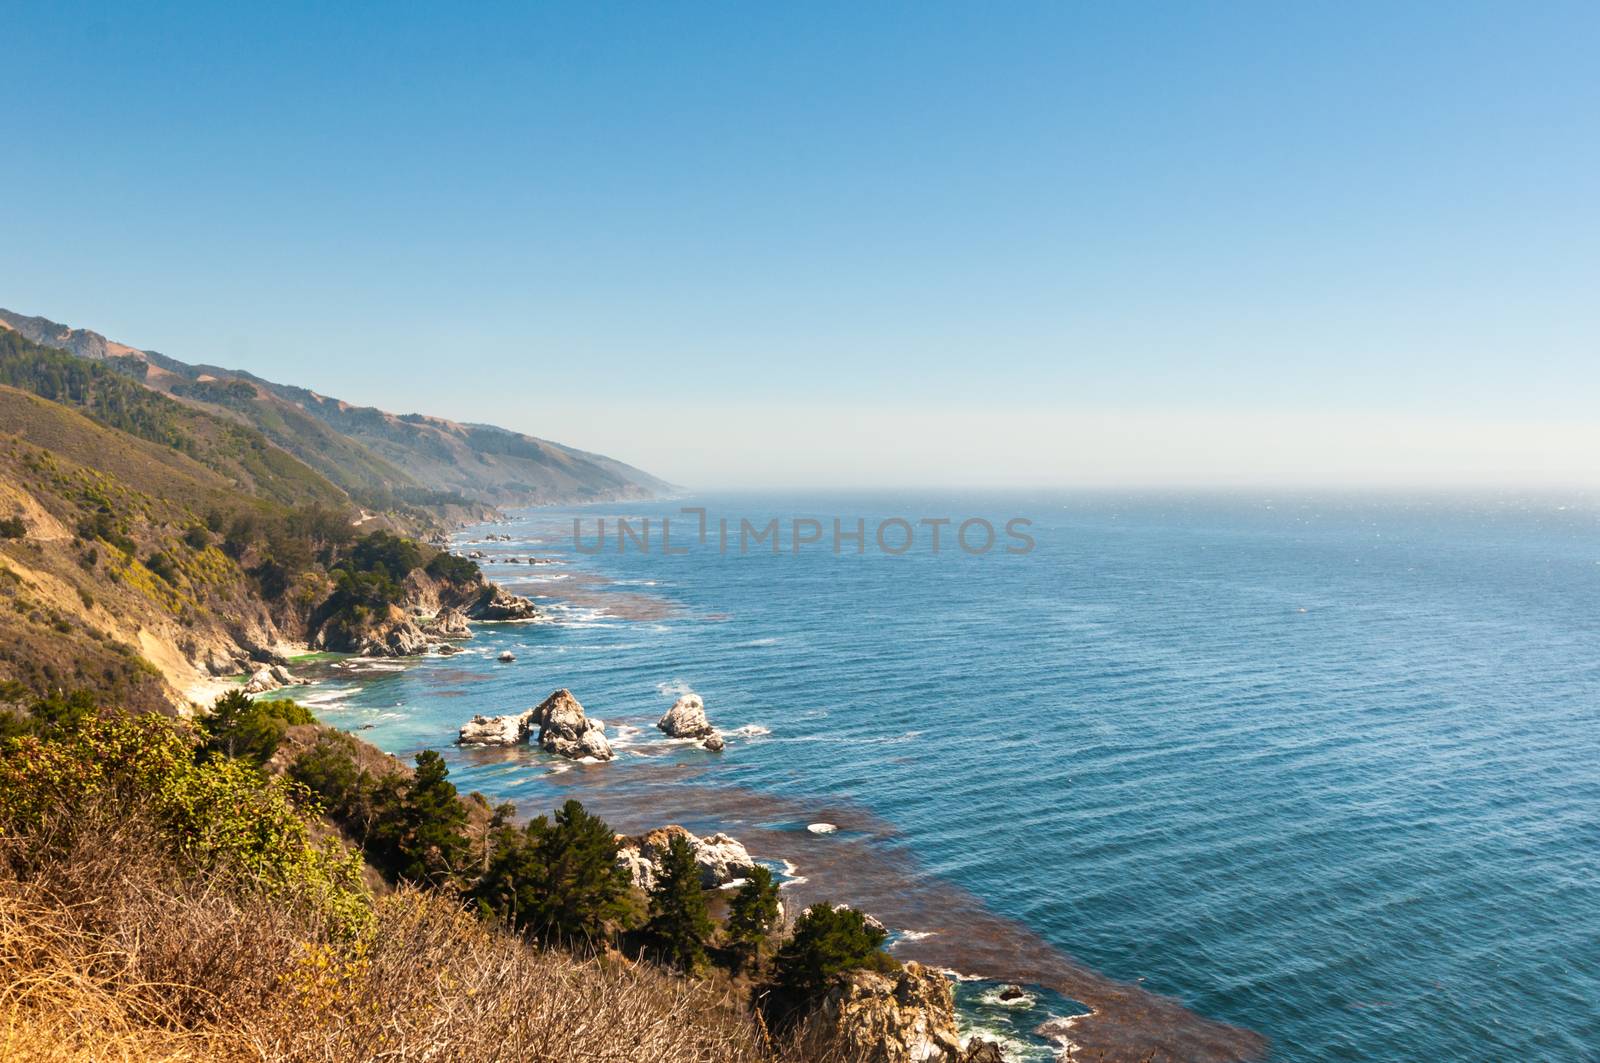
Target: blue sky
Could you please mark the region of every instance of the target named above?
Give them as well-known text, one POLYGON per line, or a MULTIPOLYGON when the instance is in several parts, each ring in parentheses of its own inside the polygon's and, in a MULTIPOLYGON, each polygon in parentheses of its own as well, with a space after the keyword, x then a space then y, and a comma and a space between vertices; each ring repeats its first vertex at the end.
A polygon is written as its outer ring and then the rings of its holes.
POLYGON ((498 423, 610 453, 684 483, 1570 483, 1600 478, 1600 6, 1592 4, 806 4, 536 5, 5 5, 8 51, 0 302, 186 359, 235 366, 360 402, 498 423))

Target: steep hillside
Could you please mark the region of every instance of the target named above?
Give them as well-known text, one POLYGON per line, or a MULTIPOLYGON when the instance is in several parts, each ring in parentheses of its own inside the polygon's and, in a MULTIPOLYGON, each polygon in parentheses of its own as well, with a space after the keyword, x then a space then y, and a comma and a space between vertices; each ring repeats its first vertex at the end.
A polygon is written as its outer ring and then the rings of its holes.
POLYGON ((381 654, 416 654, 428 646, 417 619, 452 608, 476 617, 513 618, 529 614, 531 606, 488 585, 474 564, 394 534, 359 515, 343 493, 263 440, 258 446, 299 470, 296 478, 262 476, 242 484, 231 452, 217 446, 254 431, 184 407, 98 366, 49 349, 30 359, 27 340, 0 333, 0 373, 71 401, 71 405, 0 384, 0 690, 22 688, 38 696, 84 690, 133 709, 179 709, 209 699, 233 677, 275 663, 308 642, 332 650, 381 654), (285 483, 309 487, 287 493, 285 483))
POLYGON ((651 497, 670 489, 662 480, 615 460, 492 426, 460 423, 418 414, 398 415, 332 398, 300 387, 274 383, 244 372, 187 363, 110 341, 97 333, 0 310, 0 326, 82 358, 106 363, 150 387, 186 403, 249 426, 326 477, 367 508, 385 509, 400 505, 444 505, 471 502, 512 505, 651 497))
POLYGON ((10 387, 0 387, 0 582, 0 682, 15 682, 37 692, 94 689, 141 710, 172 707, 181 692, 206 678, 198 663, 214 658, 231 671, 230 661, 272 646, 280 638, 269 612, 238 563, 223 553, 205 523, 206 514, 252 510, 231 481, 178 450, 112 429, 64 406, 10 387))
POLYGON ((315 504, 346 506, 350 501, 343 490, 247 425, 190 408, 138 384, 113 368, 113 362, 93 362, 29 340, 16 330, 0 328, 0 383, 81 410, 106 426, 187 455, 250 495, 290 505, 315 504))

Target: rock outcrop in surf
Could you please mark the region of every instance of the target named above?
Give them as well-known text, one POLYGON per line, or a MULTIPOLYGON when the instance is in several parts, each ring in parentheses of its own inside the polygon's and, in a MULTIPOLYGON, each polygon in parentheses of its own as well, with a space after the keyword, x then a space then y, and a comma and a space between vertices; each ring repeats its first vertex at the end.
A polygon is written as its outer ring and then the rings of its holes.
POLYGON ((529 743, 534 740, 546 751, 573 759, 591 758, 601 761, 613 760, 614 752, 605 736, 602 721, 588 717, 582 705, 568 689, 557 690, 537 706, 522 713, 496 716, 477 715, 460 728, 457 742, 462 745, 509 746, 529 743))
POLYGON ((714 752, 721 751, 725 745, 723 738, 708 720, 702 698, 696 694, 690 693, 680 696, 657 723, 657 728, 672 738, 700 739, 703 747, 714 752))

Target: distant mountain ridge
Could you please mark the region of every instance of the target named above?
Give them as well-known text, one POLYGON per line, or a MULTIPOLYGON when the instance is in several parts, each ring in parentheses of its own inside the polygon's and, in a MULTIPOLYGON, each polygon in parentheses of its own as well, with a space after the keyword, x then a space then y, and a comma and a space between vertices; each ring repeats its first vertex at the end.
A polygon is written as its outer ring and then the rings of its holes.
POLYGON ((398 415, 369 406, 359 406, 303 388, 272 382, 243 371, 185 362, 113 341, 97 332, 0 309, 0 327, 15 330, 27 339, 89 360, 108 363, 149 387, 183 402, 250 426, 346 491, 360 505, 381 509, 397 505, 425 505, 455 502, 513 505, 581 502, 649 498, 672 490, 668 483, 620 461, 491 425, 466 424, 420 414, 398 415))

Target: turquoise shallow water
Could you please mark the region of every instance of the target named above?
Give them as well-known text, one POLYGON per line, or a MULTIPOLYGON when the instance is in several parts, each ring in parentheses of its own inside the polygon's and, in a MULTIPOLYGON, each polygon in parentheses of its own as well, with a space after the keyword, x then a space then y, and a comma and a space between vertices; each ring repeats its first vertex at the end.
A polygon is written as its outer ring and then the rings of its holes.
MULTIPOLYGON (((668 814, 700 830, 733 821, 768 839, 792 838, 799 889, 887 898, 909 948, 998 979, 1027 973, 1041 944, 1269 1039, 1272 1060, 1600 1059, 1600 526, 1593 509, 1540 502, 1013 494, 1009 496, 745 497, 531 512, 502 531, 517 541, 474 546, 496 555, 560 557, 561 566, 487 565, 488 574, 519 590, 565 596, 562 624, 485 626, 460 656, 331 672, 309 695, 323 717, 399 754, 444 747, 458 783, 538 812, 570 794, 644 823, 668 814), (825 543, 795 554, 720 555, 713 542, 683 555, 572 552, 573 514, 591 542, 597 517, 668 515, 689 503, 732 517, 956 517, 1030 517, 1037 548, 1027 555, 910 552, 835 556, 825 543), (450 748, 457 726, 474 712, 518 712, 563 685, 620 737, 617 762, 566 769, 538 753, 480 754, 450 748), (721 757, 661 742, 650 726, 679 691, 693 689, 732 739, 721 757), (1020 921, 1043 941, 984 928, 988 952, 959 945, 962 929, 987 915, 1020 921), (872 879, 860 854, 880 856, 895 877, 872 879), (807 834, 812 819, 840 822, 838 836, 807 834)), ((988 1007, 981 983, 963 989, 970 1019, 1043 1051, 1026 1030, 1073 1005, 1046 993, 1033 1011, 988 1007)))

